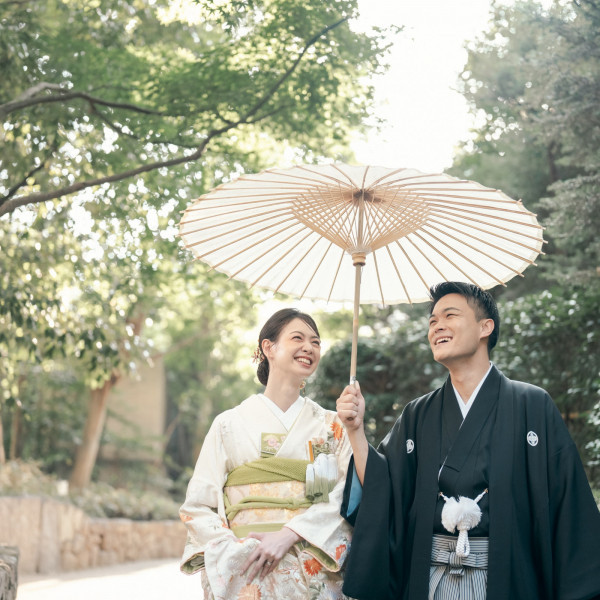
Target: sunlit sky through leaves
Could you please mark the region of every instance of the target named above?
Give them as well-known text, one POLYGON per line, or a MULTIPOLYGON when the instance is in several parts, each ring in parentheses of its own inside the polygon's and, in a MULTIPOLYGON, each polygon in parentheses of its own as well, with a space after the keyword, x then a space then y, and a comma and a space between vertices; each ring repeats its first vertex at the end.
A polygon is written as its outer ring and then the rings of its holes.
POLYGON ((376 79, 376 97, 375 114, 388 122, 382 132, 372 132, 366 140, 356 140, 354 148, 358 162, 389 167, 410 167, 429 172, 439 172, 451 165, 454 148, 460 140, 467 139, 474 120, 463 97, 456 90, 456 83, 467 58, 465 42, 476 38, 485 28, 489 19, 490 3, 486 0, 421 0, 392 2, 388 0, 359 0, 360 25, 365 28, 391 24, 405 28, 395 36, 389 59, 391 67, 386 74, 376 79))

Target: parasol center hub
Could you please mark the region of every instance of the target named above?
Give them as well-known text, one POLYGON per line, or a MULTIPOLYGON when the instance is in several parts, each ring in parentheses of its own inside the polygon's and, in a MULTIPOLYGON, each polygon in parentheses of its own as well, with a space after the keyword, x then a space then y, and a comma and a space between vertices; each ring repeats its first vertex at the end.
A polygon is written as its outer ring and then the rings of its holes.
POLYGON ((364 266, 366 263, 366 253, 364 252, 356 252, 352 254, 353 264, 355 266, 364 266))

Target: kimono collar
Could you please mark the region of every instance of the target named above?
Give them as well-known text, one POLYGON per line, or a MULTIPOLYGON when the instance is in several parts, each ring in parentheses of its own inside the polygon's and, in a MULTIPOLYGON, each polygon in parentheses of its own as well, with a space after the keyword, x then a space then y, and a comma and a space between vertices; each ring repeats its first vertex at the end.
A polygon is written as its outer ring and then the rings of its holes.
POLYGON ((479 391, 490 372, 492 368, 492 364, 491 361, 488 369, 474 390, 466 403, 462 399, 453 383, 452 386, 460 409, 464 420, 466 417, 479 391))
POLYGON ((264 403, 281 422, 288 431, 290 430, 305 404, 305 398, 301 396, 285 411, 284 411, 273 401, 263 394, 262 393, 257 395, 262 399, 264 403))

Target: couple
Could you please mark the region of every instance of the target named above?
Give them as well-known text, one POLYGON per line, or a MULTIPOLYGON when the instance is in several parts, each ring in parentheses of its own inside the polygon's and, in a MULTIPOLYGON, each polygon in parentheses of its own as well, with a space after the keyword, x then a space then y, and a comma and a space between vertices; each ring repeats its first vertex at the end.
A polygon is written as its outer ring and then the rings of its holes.
POLYGON ((600 518, 575 447, 549 395, 540 388, 506 379, 488 360, 499 333, 498 311, 491 295, 470 284, 446 282, 431 289, 429 339, 434 359, 447 367, 450 375, 443 387, 410 403, 377 451, 367 443, 363 429, 364 400, 357 384, 348 386, 337 401, 338 415, 299 395, 303 380, 315 371, 321 354, 318 328, 309 316, 288 308, 273 315, 260 332, 258 377, 266 389, 216 418, 206 438, 180 514, 189 531, 181 569, 188 574, 203 570, 204 599, 404 599, 583 599, 600 598, 600 518))

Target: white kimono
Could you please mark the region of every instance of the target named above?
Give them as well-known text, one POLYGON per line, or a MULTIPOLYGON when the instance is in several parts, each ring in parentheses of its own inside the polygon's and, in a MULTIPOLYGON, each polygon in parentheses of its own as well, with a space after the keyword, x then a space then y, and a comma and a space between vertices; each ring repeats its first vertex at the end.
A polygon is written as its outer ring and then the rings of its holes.
MULTIPOLYGON (((351 529, 339 512, 351 449, 344 429, 335 412, 327 411, 308 398, 289 430, 266 404, 264 395, 253 395, 236 407, 217 416, 206 437, 179 514, 189 530, 180 570, 188 574, 201 571, 205 600, 273 600, 342 599, 342 567, 350 545, 351 529), (309 442, 316 448, 321 444, 337 457, 338 479, 326 502, 315 503, 306 508, 254 508, 241 510, 228 521, 225 513, 224 488, 228 474, 235 468, 261 457, 261 447, 281 458, 311 460, 309 442), (257 539, 236 536, 231 529, 241 527, 251 531, 253 523, 268 527, 272 523, 283 523, 304 539, 301 543, 295 544, 283 558, 273 572, 261 580, 257 576, 250 584, 246 583, 248 573, 240 575, 240 567, 260 543, 257 539)), ((228 499, 234 505, 245 497, 295 498, 299 503, 305 496, 305 482, 287 481, 241 485, 227 488, 228 499)))

